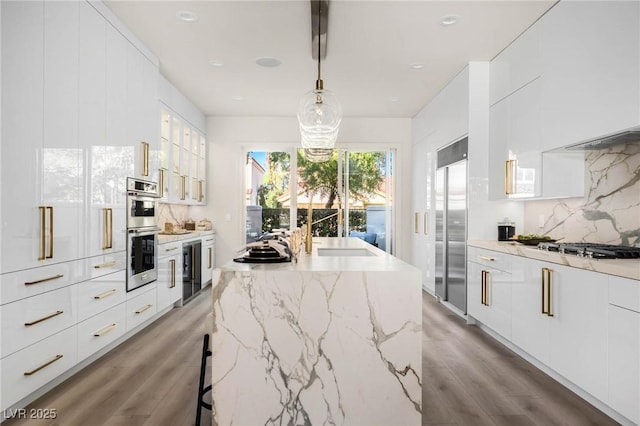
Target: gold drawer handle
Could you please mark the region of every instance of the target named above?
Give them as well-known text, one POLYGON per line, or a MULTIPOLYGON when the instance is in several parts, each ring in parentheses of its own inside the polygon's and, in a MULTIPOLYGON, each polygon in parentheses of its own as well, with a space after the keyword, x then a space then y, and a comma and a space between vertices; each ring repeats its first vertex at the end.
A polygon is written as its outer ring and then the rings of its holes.
POLYGON ((41 283, 49 281, 58 279, 64 277, 64 275, 60 274, 54 276, 38 280, 34 281, 26 282, 23 284, 28 286, 41 283))
POLYGON ((177 249, 180 247, 175 247, 167 249, 166 248, 165 252, 172 251, 177 249))
POLYGON ((97 265, 94 266, 95 270, 96 269, 104 268, 114 266, 117 264, 117 261, 112 261, 97 265))
POLYGON ((478 256, 479 259, 489 261, 495 261, 496 259, 497 258, 486 256, 480 256, 482 255, 478 256))
POLYGON ((118 323, 114 323, 94 333, 93 336, 98 337, 102 336, 108 333, 118 327, 118 323))
POLYGON ((135 313, 136 314, 140 314, 144 312, 152 307, 152 304, 149 304, 145 306, 136 310, 135 313))
POLYGON ((41 365, 33 370, 26 372, 24 372, 24 376, 30 376, 43 369, 57 361, 63 357, 63 355, 59 354, 57 354, 53 359, 41 365))
POLYGON ((115 294, 117 291, 117 289, 112 289, 110 290, 95 296, 93 298, 97 300, 102 299, 108 296, 115 294))
POLYGON ((42 322, 62 314, 65 312, 63 311, 56 311, 56 312, 44 317, 34 321, 24 323, 24 326, 31 326, 42 322))

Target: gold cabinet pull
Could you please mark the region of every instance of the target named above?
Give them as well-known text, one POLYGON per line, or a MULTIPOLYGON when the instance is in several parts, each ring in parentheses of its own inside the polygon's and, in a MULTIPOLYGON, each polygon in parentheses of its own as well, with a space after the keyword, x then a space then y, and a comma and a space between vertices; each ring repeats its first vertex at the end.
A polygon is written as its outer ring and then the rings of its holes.
POLYGON ((198 193, 199 191, 198 200, 200 202, 202 202, 204 198, 203 181, 204 180, 200 180, 198 183, 198 193))
POLYGON ((185 200, 186 198, 186 175, 182 175, 181 178, 181 200, 185 200))
POLYGON ((552 309, 552 277, 553 269, 548 268, 544 267, 546 268, 542 268, 541 280, 542 290, 542 298, 541 302, 542 308, 542 314, 552 317, 554 316, 552 309))
POLYGON ((428 212, 424 212, 423 215, 423 233, 424 235, 428 235, 428 212))
POLYGON ((24 376, 30 376, 45 368, 50 365, 64 357, 60 354, 56 354, 54 358, 41 365, 30 371, 26 372, 24 372, 24 376))
POLYGON ((517 164, 517 160, 507 160, 505 163, 505 184, 504 182, 505 190, 505 194, 508 195, 515 194, 516 190, 515 187, 515 171, 517 164))
POLYGON ((485 270, 481 270, 481 304, 485 305, 485 291, 486 279, 485 270))
POLYGON ((162 199, 164 196, 164 186, 165 182, 164 179, 165 179, 164 174, 164 169, 160 168, 158 171, 159 182, 158 185, 158 194, 162 199))
POLYGON ((104 335, 108 333, 118 327, 118 325, 117 323, 113 323, 94 333, 93 336, 95 337, 99 337, 104 335))
POLYGON ((170 284, 169 288, 175 288, 176 284, 175 274, 176 270, 176 268, 175 259, 172 259, 169 261, 170 265, 170 284))
POLYGON ((152 304, 149 304, 145 306, 140 308, 135 311, 135 314, 140 314, 144 312, 152 307, 152 304))
POLYGON ((65 312, 60 310, 53 313, 39 319, 29 322, 24 323, 24 326, 28 327, 40 323, 57 316, 62 314, 65 312))
POLYGON ((44 260, 46 257, 45 249, 46 251, 46 238, 45 234, 46 222, 45 206, 39 206, 40 216, 41 235, 40 236, 40 248, 38 260, 44 260))
POLYGON ((53 223, 54 225, 53 207, 49 206, 45 207, 49 212, 49 254, 44 257, 49 258, 53 258, 54 239, 53 238, 54 234, 53 223))
POLYGON ((164 251, 167 252, 175 250, 179 248, 180 247, 171 247, 173 248, 169 248, 164 251))
POLYGON ((414 215, 414 233, 417 234, 419 233, 419 212, 415 212, 414 215))
POLYGON ((141 144, 143 153, 143 159, 142 157, 143 165, 142 163, 143 168, 142 172, 142 176, 148 176, 149 174, 149 143, 141 140, 141 144))
POLYGON ((212 267, 212 249, 210 246, 208 249, 208 269, 211 269, 212 267))
POLYGON ((479 259, 489 261, 495 261, 496 259, 496 258, 488 256, 479 255, 478 258, 479 259))
POLYGON ((57 275, 41 279, 24 283, 26 286, 38 284, 54 280, 64 277, 65 276, 61 274, 57 274, 57 275))
POLYGON ((110 290, 95 296, 93 296, 93 299, 99 300, 114 294, 117 293, 117 289, 112 289, 110 290))
POLYGON ((115 266, 117 263, 117 261, 111 261, 101 264, 95 265, 94 267, 95 269, 99 269, 109 267, 115 266))
POLYGON ((113 224, 112 226, 113 210, 110 208, 103 208, 103 219, 104 223, 103 240, 103 249, 112 249, 112 230, 113 224))

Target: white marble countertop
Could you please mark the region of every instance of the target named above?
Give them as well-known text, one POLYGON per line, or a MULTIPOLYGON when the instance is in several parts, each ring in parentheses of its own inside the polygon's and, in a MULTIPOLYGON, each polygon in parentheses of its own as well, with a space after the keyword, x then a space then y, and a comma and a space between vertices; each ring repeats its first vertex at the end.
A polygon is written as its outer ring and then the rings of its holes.
POLYGON ((565 255, 560 253, 543 251, 531 246, 526 246, 516 242, 506 242, 486 240, 470 240, 467 245, 471 246, 539 260, 602 273, 638 280, 640 280, 640 260, 634 259, 593 259, 571 255, 565 255))
POLYGON ((358 238, 350 237, 314 237, 311 255, 304 252, 304 242, 298 257, 298 262, 268 263, 240 263, 229 260, 221 269, 228 271, 254 271, 258 270, 281 271, 395 271, 418 270, 415 267, 358 238), (318 256, 318 248, 335 249, 364 249, 373 255, 365 256, 318 256))
POLYGON ((168 234, 158 233, 158 244, 162 244, 167 243, 178 241, 194 239, 203 237, 207 235, 214 235, 216 231, 210 230, 208 231, 190 231, 186 233, 182 234, 168 234))

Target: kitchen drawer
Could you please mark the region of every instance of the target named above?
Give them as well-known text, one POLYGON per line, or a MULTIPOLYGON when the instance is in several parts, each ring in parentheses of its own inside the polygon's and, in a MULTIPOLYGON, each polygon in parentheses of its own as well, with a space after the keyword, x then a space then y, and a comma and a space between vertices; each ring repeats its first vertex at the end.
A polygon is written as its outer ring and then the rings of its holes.
POLYGON ((61 289, 0 306, 0 312, 2 335, 2 357, 6 356, 71 326, 77 323, 77 285, 72 285, 61 289))
POLYGON ((117 272, 87 281, 78 284, 78 303, 77 307, 78 315, 78 321, 82 321, 90 317, 106 310, 125 301, 126 299, 126 273, 123 269, 122 271, 117 272))
POLYGON ((156 290, 154 286, 152 289, 131 299, 127 300, 126 305, 126 331, 130 331, 152 317, 155 313, 157 309, 156 302, 156 290))
POLYGON ((480 248, 469 246, 467 252, 467 260, 488 267, 510 273, 511 271, 511 255, 508 254, 480 248))
POLYGON ((7 357, 2 360, 2 409, 6 409, 54 379, 76 364, 77 358, 76 328, 74 326, 64 330, 7 357))
POLYGON ((158 258, 162 258, 164 257, 173 255, 177 253, 181 253, 182 247, 182 241, 172 242, 158 245, 158 258))
POLYGON ((78 339, 78 360, 80 361, 93 354, 126 333, 126 303, 121 303, 108 310, 79 323, 77 327, 78 339))
POLYGON ((80 261, 69 262, 56 264, 5 274, 1 276, 2 284, 0 291, 0 304, 5 304, 28 297, 34 296, 45 292, 61 288, 77 282, 81 279, 82 273, 81 271, 82 267, 80 261))
POLYGON ((110 274, 119 271, 124 271, 126 268, 126 251, 121 251, 119 252, 115 252, 104 255, 91 257, 84 260, 85 274, 86 279, 91 279, 110 274))
POLYGON ((631 279, 613 276, 609 276, 609 303, 617 306, 637 312, 640 312, 640 281, 631 279))
POLYGON ((202 235, 202 244, 203 246, 207 246, 215 244, 215 234, 209 234, 207 235, 202 235))

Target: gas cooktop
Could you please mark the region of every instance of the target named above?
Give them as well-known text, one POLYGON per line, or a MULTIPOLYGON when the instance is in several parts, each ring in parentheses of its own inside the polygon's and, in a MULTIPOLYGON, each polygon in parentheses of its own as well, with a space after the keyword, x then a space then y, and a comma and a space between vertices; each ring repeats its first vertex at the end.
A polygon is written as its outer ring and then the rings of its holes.
POLYGON ((597 259, 640 259, 640 248, 617 245, 612 245, 593 243, 559 243, 543 242, 538 244, 537 248, 544 251, 555 252, 597 259))

